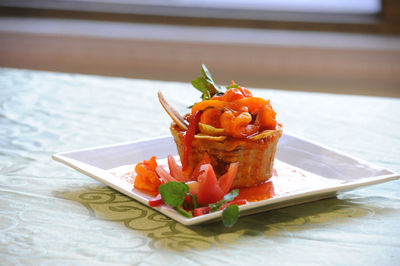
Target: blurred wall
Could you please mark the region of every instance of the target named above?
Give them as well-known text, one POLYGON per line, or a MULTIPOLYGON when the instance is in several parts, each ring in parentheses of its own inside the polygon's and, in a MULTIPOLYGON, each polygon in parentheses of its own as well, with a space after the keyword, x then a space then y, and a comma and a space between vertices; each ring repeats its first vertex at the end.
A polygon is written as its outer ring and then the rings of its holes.
POLYGON ((189 82, 199 73, 200 65, 204 62, 217 78, 217 83, 228 84, 232 80, 249 87, 255 87, 340 93, 388 96, 400 97, 400 38, 396 36, 387 36, 368 34, 273 30, 224 27, 209 27, 121 22, 111 22, 76 19, 35 18, 27 17, 19 18, 3 16, 0 20, 0 66, 78 73, 118 76, 146 79, 173 80, 189 82))

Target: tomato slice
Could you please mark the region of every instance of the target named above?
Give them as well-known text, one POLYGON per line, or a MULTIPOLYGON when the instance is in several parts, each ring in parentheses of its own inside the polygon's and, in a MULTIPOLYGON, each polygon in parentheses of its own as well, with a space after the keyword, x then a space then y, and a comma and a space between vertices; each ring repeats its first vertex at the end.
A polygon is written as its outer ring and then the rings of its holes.
POLYGON ((230 164, 227 172, 219 178, 218 183, 220 187, 224 194, 228 193, 232 185, 234 179, 236 175, 238 170, 239 162, 235 162, 230 164))
POLYGON ((173 156, 172 155, 168 155, 168 164, 170 172, 170 175, 176 179, 178 181, 185 181, 185 177, 182 170, 182 167, 177 164, 173 156))
POLYGON ((184 157, 182 163, 182 169, 184 170, 187 168, 188 164, 188 160, 189 154, 191 147, 192 142, 194 138, 195 132, 196 134, 197 125, 199 121, 201 115, 201 111, 196 111, 192 116, 189 123, 189 126, 184 137, 184 157))
POLYGON ((177 181, 174 177, 169 174, 162 166, 157 166, 155 169, 155 171, 160 178, 166 183, 167 182, 173 181, 177 181))
POLYGON ((210 158, 207 152, 204 152, 202 156, 202 158, 198 164, 197 164, 192 173, 192 179, 197 180, 197 178, 200 172, 200 167, 205 164, 210 164, 211 162, 210 158))
POLYGON ((162 203, 163 205, 163 203, 162 199, 161 194, 157 194, 157 196, 150 200, 149 200, 148 204, 149 202, 149 206, 154 207, 160 206, 162 203))
POLYGON ((221 189, 216 178, 215 173, 211 164, 205 164, 200 167, 200 174, 198 178, 199 188, 197 198, 199 205, 205 205, 216 202, 222 199, 225 193, 221 189))
POLYGON ((210 211, 210 207, 206 206, 207 207, 200 207, 193 210, 193 215, 194 217, 201 216, 201 215, 208 214, 210 211))

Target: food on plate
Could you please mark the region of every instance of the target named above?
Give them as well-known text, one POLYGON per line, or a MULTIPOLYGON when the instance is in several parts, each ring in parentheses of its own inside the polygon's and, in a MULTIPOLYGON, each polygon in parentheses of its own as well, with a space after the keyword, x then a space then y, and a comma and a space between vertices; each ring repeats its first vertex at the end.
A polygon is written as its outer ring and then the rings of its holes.
POLYGON ((202 69, 203 76, 196 79, 192 82, 193 86, 202 92, 201 101, 194 104, 189 113, 182 117, 173 107, 168 104, 161 93, 158 94, 160 102, 173 121, 170 128, 176 144, 181 163, 181 166, 171 154, 167 158, 167 167, 157 164, 156 158, 152 157, 137 164, 135 168, 136 175, 134 185, 138 189, 155 197, 149 201, 149 205, 153 207, 165 204, 173 208, 182 215, 189 218, 203 215, 211 212, 222 211, 222 219, 225 226, 230 227, 235 224, 239 216, 239 205, 268 198, 273 194, 273 185, 267 180, 272 176, 274 157, 279 139, 282 134, 281 126, 276 120, 276 114, 268 100, 253 96, 249 90, 234 83, 226 88, 218 86, 205 66, 203 64, 202 69))
POLYGON ((193 86, 202 92, 202 101, 196 103, 191 107, 191 111, 177 122, 175 118, 170 128, 175 141, 185 175, 190 176, 197 164, 202 158, 204 153, 208 154, 210 161, 218 178, 224 174, 231 163, 239 162, 238 170, 232 186, 236 188, 250 187, 265 182, 272 176, 273 164, 278 141, 282 134, 282 127, 276 120, 276 114, 271 105, 269 100, 253 96, 249 90, 234 83, 226 88, 216 85, 214 80, 207 68, 203 64, 202 71, 204 76, 196 79, 192 82, 193 86))
POLYGON ((152 156, 149 160, 145 160, 137 164, 135 168, 136 175, 134 183, 135 188, 136 188, 151 195, 157 195, 158 193, 158 188, 161 184, 161 181, 155 172, 155 170, 157 166, 156 157, 152 156))
POLYGON ((237 171, 238 163, 232 163, 225 174, 218 180, 212 167, 209 163, 206 154, 196 168, 196 170, 191 178, 185 177, 183 173, 182 168, 175 160, 173 156, 168 155, 168 171, 162 165, 158 165, 154 156, 149 159, 138 163, 135 168, 135 178, 134 187, 139 190, 153 196, 149 202, 149 206, 156 207, 165 204, 173 208, 182 215, 188 218, 200 216, 212 212, 219 211, 223 211, 223 222, 225 226, 230 227, 235 223, 239 216, 238 205, 246 204, 247 200, 243 198, 235 199, 239 194, 238 190, 231 190, 232 183, 237 171))

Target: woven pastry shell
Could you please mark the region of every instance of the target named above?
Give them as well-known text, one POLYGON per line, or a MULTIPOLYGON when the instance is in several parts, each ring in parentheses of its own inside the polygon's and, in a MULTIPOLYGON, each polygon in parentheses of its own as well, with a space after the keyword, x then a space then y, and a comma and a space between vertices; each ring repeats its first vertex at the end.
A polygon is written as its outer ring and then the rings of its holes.
MULTIPOLYGON (((255 140, 247 139, 243 139, 227 138, 223 140, 215 140, 215 138, 196 138, 193 140, 188 159, 189 168, 193 169, 201 159, 205 151, 210 157, 213 168, 216 173, 217 177, 225 173, 230 163, 235 162, 239 162, 239 166, 238 171, 232 186, 234 188, 248 187, 262 183, 266 181, 272 176, 274 159, 278 141, 282 134, 282 129, 273 131, 267 137, 255 140)), ((170 129, 175 141, 180 158, 183 159, 184 139, 184 132, 178 130, 173 124, 170 129)))

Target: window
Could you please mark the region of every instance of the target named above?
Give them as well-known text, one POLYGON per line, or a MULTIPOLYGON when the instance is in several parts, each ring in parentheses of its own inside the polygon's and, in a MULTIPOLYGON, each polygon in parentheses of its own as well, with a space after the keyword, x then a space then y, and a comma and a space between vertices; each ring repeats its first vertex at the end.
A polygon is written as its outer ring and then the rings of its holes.
POLYGON ((398 95, 399 82, 400 40, 398 36, 385 35, 400 35, 400 0, 394 0, 240 0, 37 0, 0 0, 0 32, 2 38, 0 66, 150 79, 183 81, 197 71, 200 64, 205 63, 219 74, 220 80, 228 80, 234 77, 237 82, 246 81, 246 85, 252 87, 381 95, 398 95))
POLYGON ((0 6, 4 7, 1 11, 2 15, 57 16, 72 18, 77 17, 86 19, 128 21, 148 23, 177 24, 209 26, 218 26, 281 29, 331 31, 395 34, 400 34, 400 5, 398 0, 332 0, 328 1, 312 0, 181 0, 1 0, 0 6))

